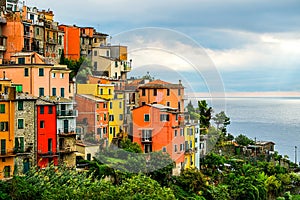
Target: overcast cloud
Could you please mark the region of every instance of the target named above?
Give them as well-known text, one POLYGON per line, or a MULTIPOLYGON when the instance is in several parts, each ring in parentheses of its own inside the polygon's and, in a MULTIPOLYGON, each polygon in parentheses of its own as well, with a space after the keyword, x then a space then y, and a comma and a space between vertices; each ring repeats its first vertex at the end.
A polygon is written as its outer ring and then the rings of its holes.
MULTIPOLYGON (((132 50, 130 55, 137 70, 132 72, 132 76, 143 72, 142 66, 160 65, 177 72, 182 76, 186 75, 192 78, 181 77, 193 86, 192 90, 205 91, 203 85, 211 84, 213 89, 215 83, 207 83, 212 76, 218 77, 217 70, 220 74, 220 78, 224 83, 225 91, 236 92, 273 91, 300 91, 299 71, 300 57, 300 1, 296 0, 275 1, 271 0, 243 0, 229 0, 225 1, 219 0, 167 0, 163 1, 147 0, 112 0, 108 1, 90 0, 81 1, 67 0, 27 0, 27 5, 35 6, 41 9, 50 9, 54 11, 55 19, 61 23, 82 26, 93 26, 100 32, 106 33, 117 39, 124 38, 119 43, 126 44, 132 50), (138 34, 127 37, 121 32, 144 27, 156 27, 163 28, 170 31, 159 31, 160 37, 150 32, 143 35, 138 34), (199 75, 199 78, 188 75, 196 70, 199 75), (206 73, 207 67, 213 68, 213 73, 206 73), (202 61, 199 65, 199 58, 202 61)), ((159 78, 164 78, 157 68, 153 67, 153 74, 159 78)))

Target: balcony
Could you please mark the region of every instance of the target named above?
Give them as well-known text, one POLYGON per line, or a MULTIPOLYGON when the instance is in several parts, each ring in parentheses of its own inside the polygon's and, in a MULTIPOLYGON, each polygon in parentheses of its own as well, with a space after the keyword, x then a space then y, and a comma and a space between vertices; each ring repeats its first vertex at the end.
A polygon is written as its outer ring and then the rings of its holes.
POLYGON ((69 136, 76 135, 75 129, 73 128, 59 128, 58 131, 59 136, 69 136))
POLYGON ((77 110, 58 110, 57 112, 57 116, 60 117, 77 117, 78 115, 78 114, 77 110))
POLYGON ((185 155, 189 155, 195 153, 195 148, 189 148, 187 149, 186 149, 184 153, 185 155))
POLYGON ((48 37, 47 42, 48 44, 52 44, 56 45, 57 43, 57 41, 55 39, 49 38, 48 37))
POLYGON ((61 153, 71 153, 76 151, 75 146, 74 147, 68 146, 59 146, 59 148, 58 152, 61 153))
POLYGON ((10 157, 14 157, 17 155, 14 153, 14 149, 1 149, 0 154, 0 158, 10 157))
POLYGON ((149 138, 141 138, 141 142, 144 143, 152 143, 152 137, 147 137, 149 138))

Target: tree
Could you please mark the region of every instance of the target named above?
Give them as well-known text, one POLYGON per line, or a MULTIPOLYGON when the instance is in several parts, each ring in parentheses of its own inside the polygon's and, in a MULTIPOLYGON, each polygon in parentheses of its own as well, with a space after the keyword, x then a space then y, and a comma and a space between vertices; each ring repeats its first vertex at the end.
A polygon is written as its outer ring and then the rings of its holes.
POLYGON ((242 146, 246 146, 250 144, 254 144, 254 141, 251 139, 250 139, 246 136, 242 134, 238 135, 235 139, 235 140, 238 144, 242 146))
POLYGON ((211 118, 212 108, 210 107, 208 107, 208 105, 206 101, 207 100, 200 100, 202 101, 198 101, 198 108, 200 116, 200 127, 202 128, 206 128, 206 129, 210 127, 210 122, 211 118))
POLYGON ((229 126, 230 122, 230 118, 226 116, 225 112, 223 111, 221 111, 221 112, 215 115, 216 116, 212 118, 217 126, 217 129, 223 130, 222 131, 226 136, 227 131, 226 128, 228 124, 229 126))

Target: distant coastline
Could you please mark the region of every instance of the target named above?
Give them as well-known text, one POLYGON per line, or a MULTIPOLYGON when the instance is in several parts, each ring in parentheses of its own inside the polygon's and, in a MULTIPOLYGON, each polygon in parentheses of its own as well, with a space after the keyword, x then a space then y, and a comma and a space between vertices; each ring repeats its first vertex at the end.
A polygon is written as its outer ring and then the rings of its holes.
POLYGON ((266 92, 223 92, 225 93, 219 92, 213 92, 209 93, 205 92, 197 92, 191 93, 187 92, 186 94, 188 98, 293 98, 297 99, 300 98, 300 92, 278 92, 268 91, 266 92))

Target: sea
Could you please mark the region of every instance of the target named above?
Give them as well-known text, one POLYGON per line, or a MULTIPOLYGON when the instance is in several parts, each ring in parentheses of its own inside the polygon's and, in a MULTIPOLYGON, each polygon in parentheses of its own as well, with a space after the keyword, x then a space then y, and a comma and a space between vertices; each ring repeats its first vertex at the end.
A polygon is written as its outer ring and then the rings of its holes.
POLYGON ((275 150, 282 156, 287 155, 292 162, 299 162, 300 152, 300 97, 243 97, 239 98, 233 97, 235 98, 217 99, 219 98, 211 99, 204 99, 214 109, 213 116, 221 111, 225 111, 226 115, 229 117, 231 122, 227 129, 232 135, 236 136, 243 134, 252 139, 258 141, 271 141, 275 143, 275 150))

